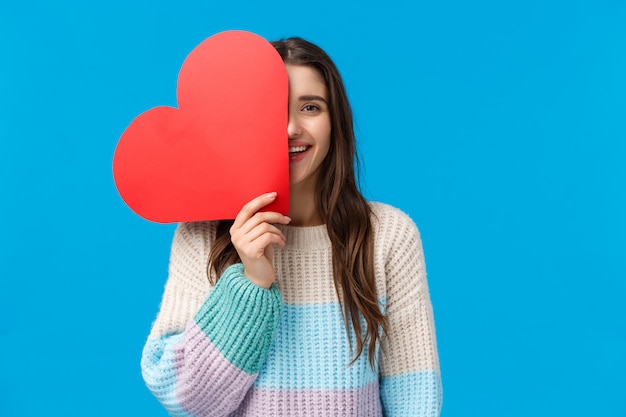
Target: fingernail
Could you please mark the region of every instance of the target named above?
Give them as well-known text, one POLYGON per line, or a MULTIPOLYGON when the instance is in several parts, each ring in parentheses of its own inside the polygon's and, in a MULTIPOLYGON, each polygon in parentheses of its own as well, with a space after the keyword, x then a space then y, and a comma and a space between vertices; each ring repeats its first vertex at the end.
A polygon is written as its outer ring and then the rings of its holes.
POLYGON ((290 217, 286 216, 284 216, 284 217, 287 222, 291 222, 292 219, 290 217))
POLYGON ((267 199, 268 198, 272 198, 276 197, 277 193, 276 192, 273 192, 266 194, 267 199))

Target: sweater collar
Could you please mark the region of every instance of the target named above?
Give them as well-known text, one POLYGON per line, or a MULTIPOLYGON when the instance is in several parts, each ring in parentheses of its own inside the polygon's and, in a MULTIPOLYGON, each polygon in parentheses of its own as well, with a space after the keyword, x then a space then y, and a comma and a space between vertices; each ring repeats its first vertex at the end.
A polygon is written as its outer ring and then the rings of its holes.
POLYGON ((304 227, 296 226, 282 225, 278 224, 277 226, 284 234, 287 240, 287 245, 285 249, 302 249, 325 248, 330 247, 330 240, 328 236, 326 225, 304 227))

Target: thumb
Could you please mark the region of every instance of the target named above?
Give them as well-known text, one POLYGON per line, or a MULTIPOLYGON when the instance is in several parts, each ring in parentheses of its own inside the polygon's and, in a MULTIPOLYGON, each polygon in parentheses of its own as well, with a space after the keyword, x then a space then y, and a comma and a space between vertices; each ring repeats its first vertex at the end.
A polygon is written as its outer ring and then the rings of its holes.
POLYGON ((272 263, 273 261, 273 244, 269 244, 269 245, 265 247, 264 252, 265 257, 272 263))

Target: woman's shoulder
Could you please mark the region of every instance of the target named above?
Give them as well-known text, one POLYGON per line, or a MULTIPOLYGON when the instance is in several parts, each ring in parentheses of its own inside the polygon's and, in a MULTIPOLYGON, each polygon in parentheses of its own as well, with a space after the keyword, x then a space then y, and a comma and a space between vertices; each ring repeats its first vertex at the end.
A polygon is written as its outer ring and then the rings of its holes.
POLYGON ((368 202, 372 212, 372 222, 375 226, 375 230, 382 232, 396 233, 403 230, 407 231, 414 230, 417 234, 417 226, 411 217, 406 213, 400 209, 388 204, 380 202, 368 202))
POLYGON ((176 232, 189 235, 201 236, 209 234, 215 229, 216 225, 216 221, 197 221, 195 222, 184 222, 178 223, 176 228, 176 232))
POLYGON ((215 238, 216 228, 216 222, 212 221, 205 221, 201 222, 186 222, 178 223, 173 236, 172 250, 191 251, 205 253, 209 250, 212 243, 215 238))
POLYGON ((401 210, 388 204, 377 202, 369 202, 372 212, 372 224, 375 252, 384 258, 389 259, 405 253, 410 255, 416 250, 421 250, 421 236, 415 223, 408 214, 401 210))

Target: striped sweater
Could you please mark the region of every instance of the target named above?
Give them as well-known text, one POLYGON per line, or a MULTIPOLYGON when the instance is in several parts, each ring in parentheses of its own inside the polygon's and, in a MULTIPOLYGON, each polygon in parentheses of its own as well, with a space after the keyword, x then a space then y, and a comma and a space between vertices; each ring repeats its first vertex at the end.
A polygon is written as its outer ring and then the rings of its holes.
POLYGON ((172 416, 439 416, 442 394, 434 325, 420 236, 411 219, 398 209, 379 203, 371 203, 374 214, 374 267, 380 304, 388 319, 389 331, 378 350, 374 368, 370 366, 366 347, 356 363, 349 365, 353 358, 333 280, 331 246, 325 226, 299 227, 278 225, 287 238, 287 247, 273 249, 277 281, 268 289, 258 287, 246 278, 241 264, 228 266, 215 287, 211 287, 206 276, 210 246, 215 234, 215 222, 182 223, 177 227, 172 245, 169 273, 160 309, 143 351, 141 367, 147 386, 172 416))

